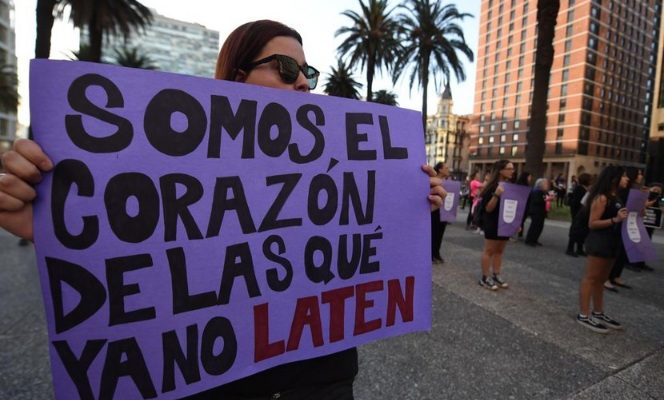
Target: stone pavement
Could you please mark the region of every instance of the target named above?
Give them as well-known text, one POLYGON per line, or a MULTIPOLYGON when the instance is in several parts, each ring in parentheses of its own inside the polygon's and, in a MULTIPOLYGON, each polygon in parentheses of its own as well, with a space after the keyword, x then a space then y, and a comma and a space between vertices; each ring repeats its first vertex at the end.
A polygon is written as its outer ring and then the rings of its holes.
MULTIPOLYGON (((433 329, 427 333, 412 334, 367 345, 360 349, 360 373, 354 386, 357 399, 642 399, 664 399, 664 289, 664 232, 658 231, 655 238, 659 259, 651 264, 657 271, 638 273, 626 270, 622 277, 635 288, 606 294, 606 310, 626 326, 626 331, 601 335, 588 331, 576 323, 578 287, 585 260, 564 255, 569 224, 548 220, 542 237, 543 247, 531 248, 519 242, 509 242, 504 259, 503 275, 510 283, 510 289, 491 292, 477 285, 482 237, 464 229, 462 222, 448 226, 443 243, 444 264, 433 265, 433 329)), ((43 308, 31 247, 18 247, 14 238, 0 231, 0 399, 50 399, 52 395, 43 308)), ((459 214, 459 221, 465 221, 465 215, 459 214)))

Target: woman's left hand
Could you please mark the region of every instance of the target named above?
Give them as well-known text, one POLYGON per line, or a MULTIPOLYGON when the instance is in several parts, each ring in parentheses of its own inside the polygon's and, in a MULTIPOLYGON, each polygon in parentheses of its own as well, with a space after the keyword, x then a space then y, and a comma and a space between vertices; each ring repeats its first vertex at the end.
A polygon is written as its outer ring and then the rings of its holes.
POLYGON ((426 165, 422 165, 422 170, 429 175, 430 187, 430 192, 428 196, 428 199, 431 205, 431 211, 435 211, 441 207, 443 203, 443 199, 448 195, 442 186, 442 180, 436 177, 437 174, 431 166, 424 164, 426 165))

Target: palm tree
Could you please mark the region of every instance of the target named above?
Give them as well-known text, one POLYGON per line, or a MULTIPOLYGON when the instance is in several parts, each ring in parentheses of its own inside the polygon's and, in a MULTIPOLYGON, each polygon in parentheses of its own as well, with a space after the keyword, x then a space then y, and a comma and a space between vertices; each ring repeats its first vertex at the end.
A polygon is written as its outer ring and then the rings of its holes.
POLYGON ((152 21, 152 12, 137 0, 61 0, 58 4, 58 15, 62 17, 66 8, 70 7, 70 19, 75 27, 86 29, 88 33, 91 61, 100 62, 102 50, 103 36, 109 34, 113 35, 122 34, 126 39, 136 28, 143 28, 152 21))
POLYGON ((393 80, 397 80, 402 70, 412 65, 409 81, 411 89, 415 81, 423 89, 422 114, 423 130, 426 125, 429 76, 433 73, 435 86, 439 89, 438 73, 442 72, 447 83, 450 79, 450 73, 453 72, 458 82, 465 80, 465 72, 457 51, 461 52, 472 62, 474 58, 473 52, 466 44, 463 32, 457 22, 473 15, 459 12, 454 4, 442 6, 440 0, 407 0, 405 4, 399 6, 407 12, 401 16, 399 24, 402 30, 403 40, 403 50, 398 59, 393 80))
POLYGON ((397 99, 396 101, 397 96, 395 93, 385 90, 381 90, 374 92, 372 102, 384 104, 392 106, 397 106, 398 104, 397 99))
POLYGON ((91 51, 91 47, 84 43, 80 43, 78 51, 72 51, 70 56, 67 58, 74 61, 84 61, 93 62, 93 57, 91 51))
POLYGON ((54 9, 58 0, 37 0, 36 13, 36 30, 35 53, 35 58, 49 58, 51 43, 51 33, 55 18, 54 15, 54 9))
POLYGON ((137 47, 130 48, 124 47, 114 49, 115 55, 115 64, 127 67, 134 68, 138 68, 152 70, 156 70, 157 68, 153 63, 153 62, 148 56, 144 54, 140 54, 137 47))
POLYGON ((552 42, 555 34, 555 26, 560 4, 560 0, 538 0, 537 22, 538 36, 535 63, 535 70, 531 108, 530 126, 526 136, 528 145, 525 154, 526 163, 524 169, 530 171, 536 176, 542 176, 544 171, 543 157, 545 150, 546 128, 546 113, 550 75, 554 54, 552 42))
POLYGON ((361 70, 366 68, 367 88, 367 101, 371 101, 373 80, 376 70, 381 71, 383 67, 390 71, 400 47, 397 35, 398 31, 397 21, 390 15, 394 9, 388 10, 387 0, 368 0, 368 4, 364 4, 363 0, 359 0, 362 15, 350 10, 346 10, 341 14, 351 19, 353 25, 339 28, 334 36, 348 35, 340 45, 337 50, 340 56, 348 59, 351 67, 355 68, 359 64, 361 70))
POLYGON ((359 99, 360 95, 358 89, 362 88, 362 84, 356 81, 352 76, 352 72, 349 66, 340 59, 339 58, 337 68, 332 67, 332 72, 328 76, 327 81, 324 86, 324 92, 328 95, 353 99, 359 99))
POLYGON ((16 70, 13 65, 4 64, 0 64, 0 111, 15 113, 19 103, 18 84, 18 80, 16 70))

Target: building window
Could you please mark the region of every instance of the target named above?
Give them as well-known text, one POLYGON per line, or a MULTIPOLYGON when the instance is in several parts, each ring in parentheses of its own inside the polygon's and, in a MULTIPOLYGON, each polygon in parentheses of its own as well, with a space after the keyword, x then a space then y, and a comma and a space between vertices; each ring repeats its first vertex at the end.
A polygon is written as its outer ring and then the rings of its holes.
POLYGON ((566 82, 568 80, 569 76, 569 70, 566 69, 562 71, 562 82, 566 82))
POLYGON ((511 153, 511 154, 513 157, 517 155, 518 151, 518 146, 512 146, 511 153))
POLYGON ((505 154, 505 147, 501 146, 499 149, 499 154, 501 154, 501 155, 505 154))
POLYGON ((520 121, 519 120, 515 120, 517 121, 514 121, 514 127, 515 129, 519 129, 520 125, 520 121))
POLYGON ((560 96, 562 97, 566 96, 567 92, 567 84, 562 84, 561 87, 560 92, 560 96))
POLYGON ((558 119, 558 123, 560 124, 564 123, 565 119, 565 114, 563 113, 559 113, 558 119))
POLYGON ((566 31, 566 37, 570 37, 573 33, 573 25, 571 24, 567 26, 566 31))
POLYGON ((478 140, 478 142, 480 145, 484 143, 484 138, 482 137, 481 136, 478 140))
POLYGON ((568 66, 570 63, 570 55, 568 54, 569 55, 565 55, 563 59, 563 64, 564 66, 568 66))
POLYGON ((556 142, 555 147, 555 154, 562 154, 562 143, 560 142, 556 142))
POLYGON ((502 143, 506 142, 506 136, 507 135, 503 134, 501 135, 500 136, 500 142, 502 143))
POLYGON ((513 134, 512 140, 514 143, 518 142, 519 138, 519 134, 518 133, 514 133, 516 134, 513 134))
POLYGON ((490 144, 494 143, 495 139, 494 136, 489 136, 489 142, 490 144))
POLYGON ((558 128, 557 131, 557 137, 558 139, 562 138, 564 133, 564 129, 562 128, 558 128))

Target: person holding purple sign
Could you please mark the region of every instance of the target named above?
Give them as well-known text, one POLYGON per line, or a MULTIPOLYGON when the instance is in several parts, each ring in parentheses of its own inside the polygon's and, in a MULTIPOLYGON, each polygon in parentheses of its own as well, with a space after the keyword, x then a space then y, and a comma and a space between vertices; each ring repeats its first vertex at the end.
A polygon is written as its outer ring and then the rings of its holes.
MULTIPOLYGON (((431 213, 431 232, 432 254, 432 263, 445 263, 440 253, 440 250, 447 223, 446 221, 441 221, 439 208, 431 213)), ((444 162, 439 162, 434 166, 434 170, 441 181, 449 177, 449 168, 444 162)), ((443 198, 446 196, 443 193, 443 198)))
MULTIPOLYGON (((225 41, 218 58, 215 77, 219 79, 246 83, 279 89, 308 92, 316 87, 319 72, 307 64, 300 34, 291 28, 275 21, 259 20, 242 25, 234 30, 225 41)), ((357 350, 353 348, 337 353, 281 365, 212 389, 188 398, 193 399, 222 398, 227 399, 269 398, 295 399, 311 398, 320 399, 353 399, 353 382, 358 370, 357 350)), ((0 227, 24 239, 33 240, 33 212, 32 203, 37 195, 32 185, 41 182, 42 174, 53 170, 53 164, 36 142, 22 139, 15 142, 12 150, 6 153, 2 161, 8 173, 0 175, 0 227)), ((433 211, 442 205, 444 194, 440 180, 430 166, 422 166, 423 171, 430 176, 430 191, 427 195, 433 211)))
POLYGON ((604 290, 603 284, 608 279, 611 267, 622 247, 621 230, 621 224, 628 217, 628 212, 618 194, 619 190, 626 188, 629 184, 629 180, 623 167, 615 166, 608 166, 602 171, 597 180, 590 190, 586 206, 589 210, 589 220, 588 224, 590 231, 586 240, 586 248, 587 258, 585 274, 580 285, 579 304, 580 312, 577 316, 577 322, 587 328, 598 333, 607 333, 609 329, 623 329, 621 324, 604 314, 603 294, 604 290))
POLYGON ((479 282, 480 286, 493 290, 500 288, 507 288, 508 284, 500 276, 502 264, 502 256, 509 237, 498 236, 498 223, 500 212, 500 197, 504 190, 501 184, 510 181, 513 175, 514 167, 510 161, 506 160, 500 160, 494 163, 490 180, 486 183, 480 195, 481 198, 478 212, 482 213, 481 221, 484 232, 485 239, 481 262, 482 272, 482 276, 479 282))
POLYGON ((531 219, 531 223, 525 240, 525 244, 533 247, 543 245, 539 242, 539 238, 543 230, 545 220, 547 215, 546 206, 546 201, 549 196, 548 192, 550 187, 548 179, 544 178, 540 178, 536 180, 534 188, 530 194, 527 207, 528 215, 531 219))

